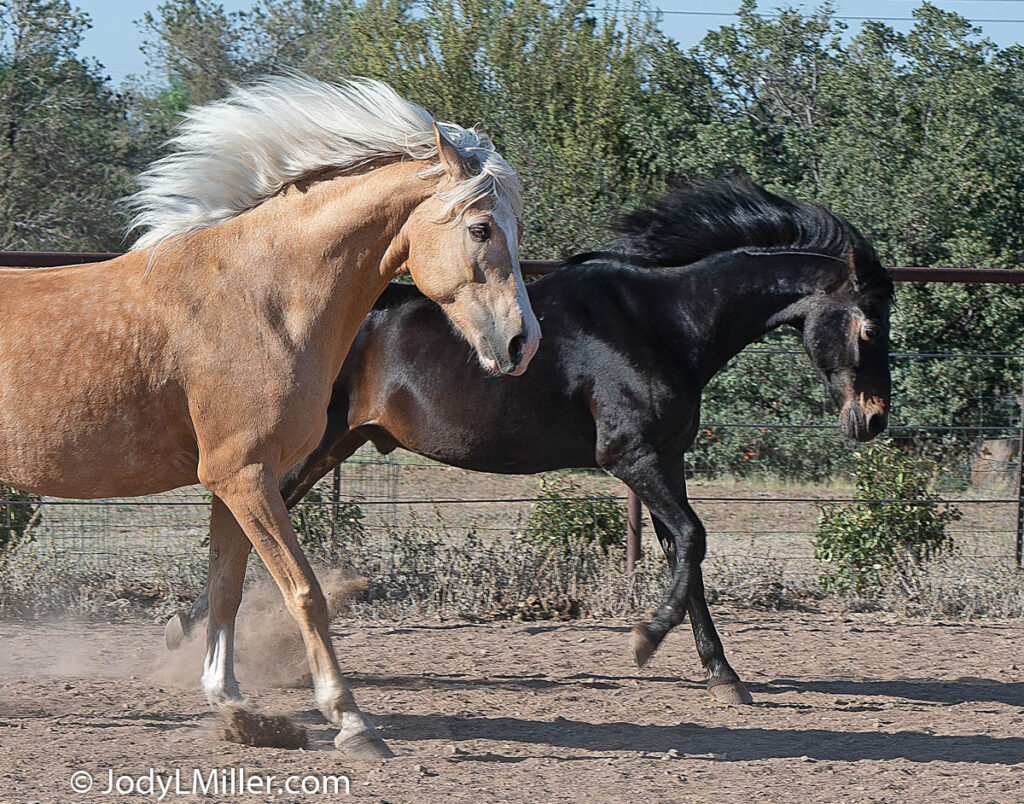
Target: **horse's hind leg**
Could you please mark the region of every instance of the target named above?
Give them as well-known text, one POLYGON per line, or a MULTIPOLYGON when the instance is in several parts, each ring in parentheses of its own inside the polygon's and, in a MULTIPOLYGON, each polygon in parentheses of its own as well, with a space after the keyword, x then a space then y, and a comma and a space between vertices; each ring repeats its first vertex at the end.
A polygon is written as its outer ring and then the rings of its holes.
POLYGON ((204 586, 200 593, 188 609, 180 609, 173 614, 166 624, 164 629, 165 645, 170 652, 176 650, 191 636, 196 625, 207 618, 209 610, 209 600, 206 586, 204 586))
MULTIPOLYGON (((273 473, 261 464, 250 464, 241 470, 215 480, 209 476, 209 466, 200 468, 205 486, 224 501, 278 584, 287 607, 298 624, 305 643, 319 708, 330 721, 341 728, 335 742, 338 748, 353 756, 384 757, 393 755, 357 706, 347 684, 341 674, 329 636, 326 600, 315 576, 299 545, 273 473)), ((214 601, 211 595, 211 622, 214 601)))
MULTIPOLYGON (((689 615, 699 657, 708 675, 708 693, 717 700, 732 704, 750 703, 752 699, 744 684, 725 658, 723 645, 712 620, 707 604, 701 569, 699 563, 693 571, 686 608, 689 615)), ((671 531, 656 517, 652 517, 656 532, 671 566, 674 570, 674 548, 670 549, 672 542, 671 531)))
POLYGON ((333 428, 334 422, 329 418, 328 430, 317 448, 286 474, 280 485, 281 494, 289 510, 302 499, 316 483, 349 457, 367 441, 366 437, 352 430, 333 428))
POLYGON ((202 685, 209 701, 214 705, 227 703, 240 699, 240 693, 233 666, 235 621, 241 598, 250 543, 227 507, 220 499, 214 496, 211 513, 210 545, 207 587, 203 594, 208 595, 209 615, 207 630, 207 648, 202 679, 202 685))

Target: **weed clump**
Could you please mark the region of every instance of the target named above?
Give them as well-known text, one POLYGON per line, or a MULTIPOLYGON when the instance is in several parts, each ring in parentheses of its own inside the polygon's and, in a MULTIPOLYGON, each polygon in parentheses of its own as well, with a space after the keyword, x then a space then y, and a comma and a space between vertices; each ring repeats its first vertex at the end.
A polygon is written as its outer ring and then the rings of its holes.
POLYGON ((888 442, 879 442, 856 452, 852 461, 857 502, 851 505, 827 504, 820 509, 814 555, 829 565, 818 579, 826 591, 862 593, 882 586, 886 578, 893 572, 909 580, 917 576, 925 562, 951 550, 954 543, 946 532, 947 525, 960 519, 962 514, 956 506, 944 502, 929 489, 936 468, 932 462, 903 452, 888 442))

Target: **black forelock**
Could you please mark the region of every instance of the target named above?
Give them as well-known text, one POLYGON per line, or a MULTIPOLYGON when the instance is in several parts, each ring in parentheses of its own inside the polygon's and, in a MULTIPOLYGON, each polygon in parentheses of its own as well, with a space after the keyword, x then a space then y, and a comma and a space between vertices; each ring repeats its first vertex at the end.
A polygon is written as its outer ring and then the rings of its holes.
POLYGON ((772 251, 787 250, 824 254, 846 262, 852 257, 857 267, 858 290, 863 293, 892 295, 892 280, 881 264, 871 243, 846 219, 820 205, 771 193, 742 174, 720 179, 696 179, 675 184, 660 199, 625 216, 615 225, 620 237, 605 251, 637 259, 638 263, 654 267, 686 265, 718 253, 740 249, 772 251))

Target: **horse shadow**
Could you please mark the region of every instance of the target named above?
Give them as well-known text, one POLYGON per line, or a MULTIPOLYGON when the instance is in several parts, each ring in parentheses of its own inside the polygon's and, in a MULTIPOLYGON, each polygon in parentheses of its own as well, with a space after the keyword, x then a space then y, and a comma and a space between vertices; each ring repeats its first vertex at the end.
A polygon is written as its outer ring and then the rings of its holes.
MULTIPOLYGON (((747 687, 760 698, 790 692, 809 692, 854 698, 884 697, 949 705, 961 703, 998 703, 1024 708, 1024 682, 1002 682, 983 678, 964 677, 953 680, 919 679, 874 680, 807 680, 780 678, 761 683, 748 681, 747 687)), ((493 673, 485 677, 465 673, 391 675, 353 672, 350 677, 356 684, 385 688, 426 689, 476 689, 490 687, 508 689, 537 690, 564 688, 569 686, 598 689, 614 689, 633 682, 655 685, 665 684, 698 690, 703 689, 704 682, 676 676, 582 673, 555 679, 540 672, 529 674, 511 674, 493 673)))
MULTIPOLYGON (((746 761, 777 758, 803 758, 832 761, 904 759, 915 762, 941 761, 990 765, 1012 765, 1024 762, 1024 737, 996 737, 985 735, 938 735, 921 732, 843 731, 824 728, 807 729, 726 727, 684 723, 676 725, 643 725, 621 721, 595 722, 557 718, 553 721, 508 717, 461 716, 438 714, 385 714, 374 718, 389 739, 409 741, 447 739, 457 741, 484 739, 593 752, 663 753, 675 748, 681 755, 701 755, 715 761, 746 761)), ((749 686, 760 699, 792 691, 864 698, 875 696, 949 705, 960 703, 997 703, 1024 708, 1024 682, 1003 683, 969 677, 955 680, 912 679, 860 681, 846 680, 800 680, 783 678, 749 686)), ((569 685, 581 685, 605 689, 633 680, 632 676, 594 676, 587 674, 556 680, 537 674, 485 678, 444 676, 408 677, 363 676, 363 681, 377 687, 404 686, 452 688, 489 686, 540 690, 569 685)), ((702 685, 675 677, 642 678, 645 683, 659 682, 698 687, 702 685)), ((468 756, 475 761, 506 761, 501 755, 468 756)))
POLYGON ((1024 682, 1002 682, 988 679, 965 677, 948 681, 929 679, 909 679, 866 681, 846 680, 820 680, 774 679, 763 686, 763 691, 783 691, 812 692, 830 695, 857 697, 883 696, 913 701, 948 704, 967 703, 1000 703, 1024 708, 1024 682))
POLYGON ((387 675, 371 673, 352 673, 347 676, 357 686, 369 686, 381 688, 424 690, 428 689, 471 690, 486 688, 496 688, 510 690, 547 690, 572 687, 582 689, 618 689, 628 682, 640 682, 648 684, 671 684, 703 689, 703 684, 682 679, 676 676, 609 675, 589 673, 579 673, 563 678, 552 678, 543 673, 525 674, 512 674, 494 673, 484 677, 475 674, 463 673, 397 674, 387 675))
MULTIPOLYGON (((375 717, 386 738, 411 741, 443 738, 461 741, 484 739, 596 752, 663 753, 675 748, 681 755, 711 755, 711 760, 734 762, 807 757, 826 761, 844 761, 905 759, 914 762, 940 761, 992 765, 1012 765, 1024 762, 1024 737, 997 738, 984 735, 936 735, 919 732, 843 732, 826 729, 787 729, 723 727, 684 723, 669 726, 636 724, 618 721, 599 723, 559 718, 552 722, 510 717, 463 717, 435 714, 427 715, 387 715, 375 717)), ((493 754, 497 762, 503 758, 493 754)))

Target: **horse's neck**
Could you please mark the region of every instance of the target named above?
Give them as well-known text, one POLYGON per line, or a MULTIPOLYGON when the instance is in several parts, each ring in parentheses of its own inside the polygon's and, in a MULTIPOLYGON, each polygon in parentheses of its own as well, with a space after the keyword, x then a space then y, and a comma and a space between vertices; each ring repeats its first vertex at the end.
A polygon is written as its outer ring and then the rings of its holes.
POLYGON ((344 176, 292 186, 245 214, 200 233, 202 251, 225 273, 245 284, 254 298, 266 293, 281 310, 298 346, 317 350, 317 357, 337 372, 358 327, 394 274, 381 271, 381 258, 413 210, 435 190, 432 183, 420 177, 422 163, 405 162, 386 165, 356 176, 344 176))
POLYGON ((382 267, 382 257, 411 214, 436 189, 436 182, 421 179, 422 164, 404 162, 376 169, 362 176, 338 178, 327 183, 326 199, 311 203, 312 209, 306 210, 306 219, 312 220, 306 251, 309 259, 304 274, 318 279, 326 296, 323 314, 327 321, 344 321, 344 329, 353 336, 379 295, 396 275, 396 267, 382 267))
POLYGON ((740 253, 725 259, 711 261, 681 270, 679 303, 683 306, 687 323, 711 348, 700 350, 698 371, 706 382, 744 348, 782 324, 797 324, 802 318, 807 300, 836 282, 837 263, 823 257, 798 254, 750 254, 740 253))

